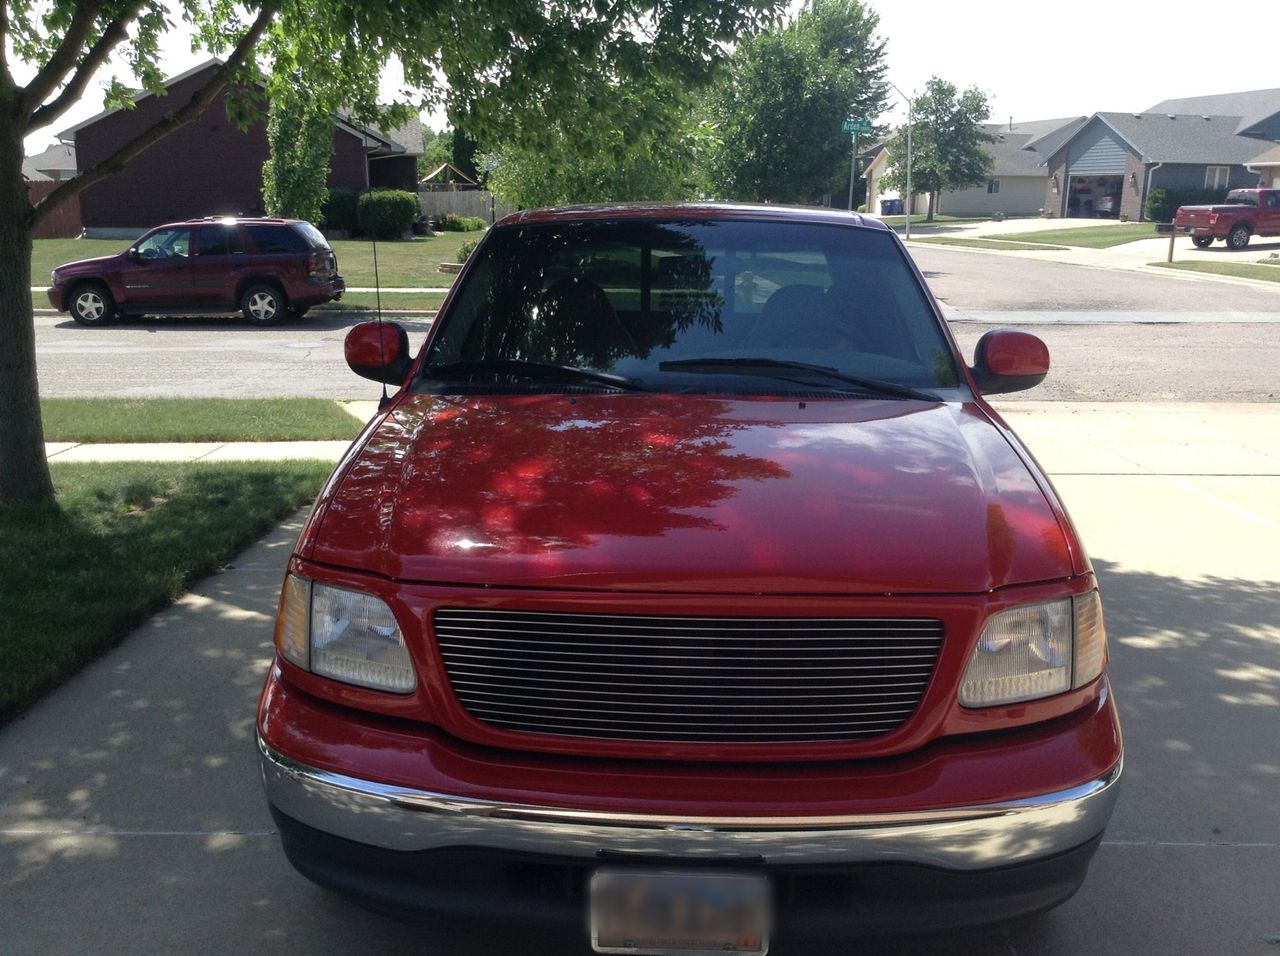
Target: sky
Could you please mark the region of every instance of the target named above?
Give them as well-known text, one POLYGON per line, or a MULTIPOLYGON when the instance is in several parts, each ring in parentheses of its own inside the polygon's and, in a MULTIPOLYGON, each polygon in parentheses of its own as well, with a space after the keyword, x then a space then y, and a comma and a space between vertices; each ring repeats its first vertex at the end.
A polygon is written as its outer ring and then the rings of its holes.
MULTIPOLYGON (((1086 115, 1100 111, 1140 111, 1168 98, 1280 87, 1280 71, 1269 56, 1247 56, 1234 60, 1230 69, 1197 69, 1195 63, 1213 58, 1213 33, 1227 43, 1232 31, 1213 29, 1205 36, 1206 6, 1203 0, 1166 0, 1158 5, 1097 0, 1076 0, 1068 5, 1042 3, 1035 0, 868 0, 881 19, 880 35, 887 40, 888 78, 907 94, 919 92, 934 74, 962 88, 973 85, 988 93, 993 123, 1086 115)), ((36 153, 52 142, 56 133, 99 112, 111 71, 108 67, 91 86, 82 100, 56 124, 26 138, 27 154, 36 153)), ((176 75, 204 60, 205 54, 191 54, 189 37, 177 30, 166 37, 161 52, 167 75, 176 75)), ((882 122, 902 122, 906 115, 896 94, 882 122)), ((383 96, 393 97, 401 81, 395 69, 383 78, 383 96)), ((442 127, 442 116, 425 116, 428 126, 442 127)), ((30 78, 15 67, 19 83, 30 78)))

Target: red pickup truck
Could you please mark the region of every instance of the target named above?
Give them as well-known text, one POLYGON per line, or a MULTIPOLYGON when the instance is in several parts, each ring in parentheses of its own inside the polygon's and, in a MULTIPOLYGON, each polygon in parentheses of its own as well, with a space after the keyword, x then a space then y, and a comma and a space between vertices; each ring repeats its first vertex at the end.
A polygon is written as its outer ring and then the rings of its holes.
POLYGON ((1280 236, 1280 189, 1237 189, 1229 192, 1224 205, 1183 206, 1178 209, 1175 216, 1175 228, 1190 235, 1194 244, 1200 248, 1208 248, 1216 238, 1224 240, 1230 249, 1239 250, 1246 248, 1252 236, 1280 236))

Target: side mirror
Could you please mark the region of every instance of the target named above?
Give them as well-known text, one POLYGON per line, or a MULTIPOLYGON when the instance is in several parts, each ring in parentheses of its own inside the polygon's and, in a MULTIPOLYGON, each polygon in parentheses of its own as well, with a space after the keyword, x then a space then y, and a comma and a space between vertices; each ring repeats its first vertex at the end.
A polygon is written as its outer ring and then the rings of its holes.
POLYGON ((141 256, 139 250, 135 247, 130 247, 126 253, 127 258, 134 261, 140 260, 141 256))
POLYGON ((384 384, 401 385, 412 363, 407 333, 404 328, 394 323, 365 322, 357 325, 348 332, 344 346, 345 357, 349 367, 358 375, 384 384))
POLYGON ((1050 367, 1050 357, 1046 344, 1034 335, 1017 330, 997 329, 985 333, 976 345, 972 371, 980 391, 984 394, 1007 393, 1029 389, 1041 383, 1047 375, 1050 367))

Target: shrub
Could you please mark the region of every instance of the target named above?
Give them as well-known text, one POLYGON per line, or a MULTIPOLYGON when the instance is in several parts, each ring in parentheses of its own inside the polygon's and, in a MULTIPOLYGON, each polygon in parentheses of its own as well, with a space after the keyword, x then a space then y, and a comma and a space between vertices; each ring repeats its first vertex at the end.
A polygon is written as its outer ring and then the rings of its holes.
POLYGON ((382 189, 360 195, 358 202, 358 220, 361 231, 378 239, 398 239, 408 232, 420 212, 416 194, 406 191, 382 189))
POLYGON ((480 217, 462 217, 452 213, 446 213, 436 218, 436 228, 441 231, 447 231, 466 232, 483 230, 487 225, 484 219, 480 217))
POLYGON ((477 247, 479 240, 468 240, 462 243, 459 248, 456 255, 456 261, 459 263, 465 263, 473 250, 477 247))
POLYGON ((355 190, 347 187, 333 187, 328 190, 327 198, 322 208, 321 225, 326 228, 336 230, 344 230, 353 235, 358 230, 357 211, 358 195, 355 190))
POLYGON ((1228 190, 1224 188, 1212 189, 1201 188, 1175 189, 1156 187, 1151 190, 1144 205, 1144 215, 1147 220, 1158 222, 1172 222, 1177 209, 1181 206, 1223 203, 1228 190))
POLYGON ((865 203, 857 206, 857 213, 867 213, 867 207, 865 203))

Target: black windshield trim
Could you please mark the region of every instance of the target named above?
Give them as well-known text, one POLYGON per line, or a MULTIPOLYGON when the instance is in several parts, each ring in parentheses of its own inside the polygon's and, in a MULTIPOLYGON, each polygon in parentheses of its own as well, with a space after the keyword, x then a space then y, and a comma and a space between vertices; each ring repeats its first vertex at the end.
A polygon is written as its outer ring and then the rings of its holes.
MULTIPOLYGON (((940 396, 912 387, 867 377, 851 375, 832 367, 766 358, 701 358, 667 361, 659 364, 660 371, 683 372, 758 374, 791 381, 804 381, 778 373, 790 371, 818 374, 827 379, 865 391, 892 397, 942 403, 940 396)), ((803 384, 813 385, 811 381, 803 384)))
POLYGON ((443 378, 447 380, 454 375, 461 374, 490 372, 501 375, 521 375, 542 380, 559 378, 571 380, 576 383, 591 383, 610 389, 631 391, 643 390, 639 384, 624 376, 581 367, 531 360, 492 359, 457 362, 434 366, 424 366, 422 378, 427 380, 443 378))

